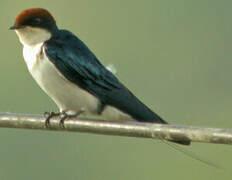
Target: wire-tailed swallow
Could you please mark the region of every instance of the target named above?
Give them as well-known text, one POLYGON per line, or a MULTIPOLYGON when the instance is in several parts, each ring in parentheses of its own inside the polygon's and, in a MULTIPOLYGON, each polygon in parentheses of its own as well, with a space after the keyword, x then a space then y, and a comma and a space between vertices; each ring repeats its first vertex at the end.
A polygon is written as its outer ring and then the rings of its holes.
MULTIPOLYGON (((16 18, 14 25, 10 29, 15 30, 18 36, 20 41, 23 45, 23 55, 29 71, 35 80, 40 86, 53 100, 57 105, 61 112, 77 114, 83 110, 87 113, 101 115, 106 118, 111 120, 132 119, 142 122, 146 122, 167 124, 163 119, 151 110, 137 98, 108 70, 101 64, 97 58, 80 39, 69 31, 59 29, 54 18, 47 10, 40 8, 33 8, 22 11, 16 18)), ((174 141, 177 143, 189 145, 191 141, 174 141)))

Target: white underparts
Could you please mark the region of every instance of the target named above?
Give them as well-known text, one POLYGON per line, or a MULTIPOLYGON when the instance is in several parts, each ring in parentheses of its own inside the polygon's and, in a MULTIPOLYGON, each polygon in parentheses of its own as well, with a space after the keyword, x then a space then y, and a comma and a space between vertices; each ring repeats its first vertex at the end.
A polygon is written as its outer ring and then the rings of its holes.
MULTIPOLYGON (((65 111, 69 112, 76 113, 83 109, 86 113, 97 114, 99 105, 99 101, 96 97, 80 88, 75 84, 69 81, 60 73, 52 62, 48 59, 44 50, 43 43, 51 37, 51 34, 47 31, 42 29, 29 27, 17 30, 16 31, 19 38, 24 47, 23 50, 23 55, 29 71, 32 75, 41 88, 45 91, 48 96, 50 96, 57 105, 61 111, 65 111)), ((106 106, 102 114, 105 118, 113 120, 122 119, 127 119, 131 117, 111 106, 106 106)))

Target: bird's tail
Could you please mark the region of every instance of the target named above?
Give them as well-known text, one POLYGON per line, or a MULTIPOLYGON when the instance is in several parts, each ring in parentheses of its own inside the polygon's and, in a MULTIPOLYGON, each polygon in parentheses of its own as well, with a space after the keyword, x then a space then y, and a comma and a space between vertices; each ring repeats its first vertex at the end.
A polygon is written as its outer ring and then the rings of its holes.
MULTIPOLYGON (((132 118, 140 122, 158 123, 163 124, 169 124, 144 104, 136 97, 125 87, 122 84, 122 88, 120 89, 113 90, 108 93, 107 100, 108 100, 107 104, 111 105, 117 108, 125 113, 129 114, 132 118)), ((191 142, 187 140, 180 141, 170 140, 172 142, 183 145, 190 145, 191 142)))
POLYGON ((182 145, 191 145, 191 141, 189 140, 176 141, 174 140, 168 140, 171 142, 176 143, 182 145))
MULTIPOLYGON (((157 123, 157 122, 161 124, 168 124, 168 123, 155 113, 151 111, 153 115, 153 118, 151 118, 153 121, 153 123, 157 123)), ((182 145, 190 145, 191 143, 191 141, 189 140, 178 140, 180 141, 176 140, 167 140, 170 142, 182 145)))

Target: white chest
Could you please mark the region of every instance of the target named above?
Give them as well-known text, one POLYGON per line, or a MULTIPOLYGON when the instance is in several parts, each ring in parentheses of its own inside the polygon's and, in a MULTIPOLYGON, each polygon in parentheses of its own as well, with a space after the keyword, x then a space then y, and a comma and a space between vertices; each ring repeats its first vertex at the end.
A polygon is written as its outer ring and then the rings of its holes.
MULTIPOLYGON (((69 81, 56 69, 54 65, 47 57, 44 51, 43 42, 34 46, 24 46, 23 55, 28 68, 33 77, 40 86, 53 100, 57 105, 61 111, 78 112, 83 109, 88 113, 96 114, 98 112, 99 100, 91 94, 78 87, 78 85, 74 84, 69 81)), ((127 119, 131 117, 118 110, 110 106, 106 106, 101 116, 111 119, 127 119)))
POLYGON ((33 77, 40 86, 53 100, 57 104, 61 111, 70 111, 77 112, 81 109, 85 109, 85 111, 93 113, 97 113, 98 103, 98 99, 92 95, 78 87, 77 85, 70 82, 56 69, 54 65, 47 57, 44 51, 43 43, 37 45, 32 47, 24 46, 23 55, 28 68, 33 77))
POLYGON ((42 51, 42 48, 41 50, 43 43, 38 43, 40 44, 37 44, 33 46, 24 45, 23 52, 23 56, 29 70, 30 71, 31 71, 33 67, 37 62, 37 58, 39 61, 39 56, 42 51))

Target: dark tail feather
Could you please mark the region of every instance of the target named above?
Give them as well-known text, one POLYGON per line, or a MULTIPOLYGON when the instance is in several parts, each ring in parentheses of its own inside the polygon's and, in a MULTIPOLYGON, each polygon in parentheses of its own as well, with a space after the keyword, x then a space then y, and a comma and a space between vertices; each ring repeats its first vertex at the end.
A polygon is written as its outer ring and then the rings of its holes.
MULTIPOLYGON (((169 124, 144 104, 136 97, 125 87, 124 88, 123 84, 121 89, 117 89, 113 91, 108 92, 107 100, 106 104, 112 105, 112 106, 117 108, 125 113, 129 114, 132 117, 136 120, 140 122, 158 123, 163 124, 169 124)), ((190 145, 192 141, 186 140, 180 141, 170 140, 170 142, 171 142, 183 145, 190 145)))
POLYGON ((191 141, 189 140, 177 141, 173 140, 169 140, 170 142, 175 143, 182 145, 191 145, 191 141))
MULTIPOLYGON (((154 117, 152 118, 154 119, 153 122, 156 123, 158 122, 162 124, 169 124, 167 122, 163 120, 160 116, 153 112, 152 112, 154 117)), ((178 140, 180 141, 176 140, 169 140, 169 142, 170 142, 182 145, 191 145, 191 141, 189 140, 178 140)))
MULTIPOLYGON (((170 142, 182 145, 190 145, 191 143, 191 141, 189 140, 169 140, 169 142, 170 142)), ((153 111, 154 117, 154 119, 153 123, 157 123, 158 122, 162 124, 169 124, 165 121, 159 116, 155 113, 153 111)))
MULTIPOLYGON (((145 120, 138 120, 138 121, 150 122, 155 123, 165 124, 169 124, 158 115, 152 111, 148 108, 148 109, 150 112, 151 113, 150 118, 151 118, 150 121, 148 120, 150 119, 143 121, 145 120)), ((178 140, 180 141, 176 140, 169 140, 169 142, 170 142, 182 145, 190 145, 191 143, 191 141, 189 140, 178 140)))

